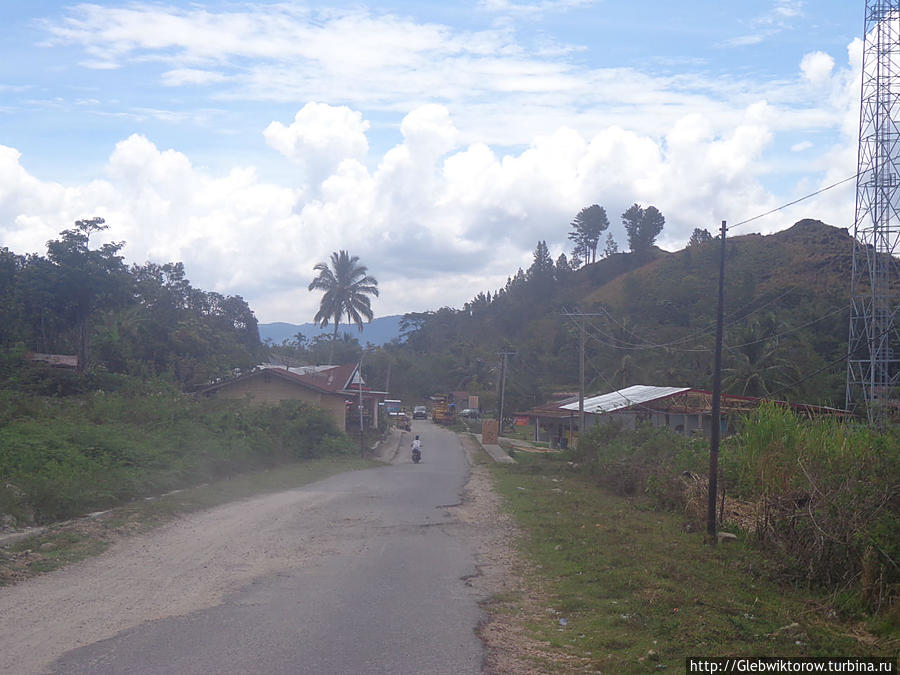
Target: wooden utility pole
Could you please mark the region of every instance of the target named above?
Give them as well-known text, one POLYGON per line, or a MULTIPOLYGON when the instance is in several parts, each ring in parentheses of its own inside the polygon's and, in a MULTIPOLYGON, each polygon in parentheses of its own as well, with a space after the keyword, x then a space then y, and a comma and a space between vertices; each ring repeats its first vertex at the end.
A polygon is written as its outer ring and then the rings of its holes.
POLYGON ((503 431, 503 416, 504 408, 505 386, 507 367, 507 357, 516 353, 514 352, 502 352, 498 354, 502 356, 501 375, 501 379, 500 402, 499 409, 498 432, 498 436, 501 436, 503 431))
POLYGON ((584 432, 585 421, 584 410, 585 371, 585 316, 580 314, 580 348, 579 369, 580 375, 579 398, 579 439, 584 432))
POLYGON ((566 312, 565 315, 571 317, 576 317, 580 318, 579 327, 579 377, 580 381, 579 386, 579 439, 584 432, 585 424, 584 398, 585 394, 585 350, 586 346, 585 321, 586 317, 593 316, 603 316, 603 314, 589 313, 572 313, 566 312))
POLYGON ((726 221, 722 220, 720 234, 721 240, 716 333, 713 380, 711 433, 709 463, 709 476, 708 481, 709 487, 707 517, 707 532, 709 544, 717 544, 716 508, 718 461, 721 427, 721 372, 723 329, 724 282, 726 243, 726 221))

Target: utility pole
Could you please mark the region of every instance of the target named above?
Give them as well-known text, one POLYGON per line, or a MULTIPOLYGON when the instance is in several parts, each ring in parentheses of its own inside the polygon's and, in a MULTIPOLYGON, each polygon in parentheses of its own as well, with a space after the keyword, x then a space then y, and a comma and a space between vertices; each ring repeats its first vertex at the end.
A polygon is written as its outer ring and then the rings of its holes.
POLYGON ((721 372, 723 329, 724 282, 726 243, 726 221, 722 220, 720 234, 721 240, 716 335, 713 380, 711 433, 709 463, 707 523, 707 531, 709 544, 717 544, 716 509, 718 460, 721 426, 721 372))
POLYGON ((364 439, 363 416, 362 393, 362 389, 363 383, 361 369, 365 352, 364 350, 361 354, 357 372, 357 382, 359 399, 358 401, 360 436, 360 447, 361 457, 365 459, 365 444, 364 439))
POLYGON ((602 316, 604 314, 568 312, 564 315, 571 317, 577 317, 580 319, 579 326, 579 396, 579 439, 584 432, 585 424, 584 398, 585 394, 585 318, 591 316, 602 316))
POLYGON ((580 329, 580 347, 579 370, 580 375, 579 398, 579 439, 584 431, 585 416, 584 415, 584 400, 585 378, 585 317, 581 314, 580 329))
POLYGON ((503 427, 504 397, 505 399, 505 386, 507 366, 507 357, 515 354, 515 352, 501 352, 497 354, 502 355, 501 376, 500 403, 499 408, 498 435, 502 435, 503 427))

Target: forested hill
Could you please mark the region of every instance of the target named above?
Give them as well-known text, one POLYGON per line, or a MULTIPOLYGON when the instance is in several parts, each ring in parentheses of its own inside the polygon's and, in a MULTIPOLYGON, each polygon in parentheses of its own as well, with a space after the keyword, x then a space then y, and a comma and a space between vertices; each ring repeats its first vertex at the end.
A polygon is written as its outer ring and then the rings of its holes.
MULTIPOLYGON (((513 408, 520 409, 542 401, 553 391, 574 391, 578 384, 579 324, 585 321, 587 389, 595 393, 638 383, 710 388, 720 239, 695 241, 683 250, 670 254, 655 248, 641 255, 619 252, 577 270, 550 263, 536 250, 534 264, 526 271, 520 270, 501 290, 480 293, 460 310, 448 308, 405 316, 406 344, 390 346, 394 368, 394 387, 415 396, 428 389, 480 391, 487 402, 493 398, 498 378, 499 351, 510 352, 506 386, 513 408)), ((724 386, 728 392, 824 403, 842 404, 845 366, 839 361, 846 351, 852 240, 847 231, 813 220, 803 220, 778 234, 731 236, 726 240, 726 260, 724 386)))

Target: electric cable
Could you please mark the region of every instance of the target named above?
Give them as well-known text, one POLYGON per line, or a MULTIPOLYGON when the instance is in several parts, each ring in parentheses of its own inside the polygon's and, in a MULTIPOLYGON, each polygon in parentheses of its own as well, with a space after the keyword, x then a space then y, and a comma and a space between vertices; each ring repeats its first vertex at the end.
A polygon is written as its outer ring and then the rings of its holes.
POLYGON ((823 193, 852 180, 857 178, 859 174, 858 173, 841 180, 826 187, 792 201, 769 211, 747 219, 726 227, 726 232, 738 227, 772 214, 794 205, 812 197, 823 193))

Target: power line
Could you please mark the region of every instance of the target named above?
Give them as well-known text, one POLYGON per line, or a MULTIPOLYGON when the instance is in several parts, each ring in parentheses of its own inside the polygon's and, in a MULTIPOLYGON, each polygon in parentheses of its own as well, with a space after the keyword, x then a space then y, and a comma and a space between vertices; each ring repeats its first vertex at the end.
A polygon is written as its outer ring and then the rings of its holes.
MULTIPOLYGON (((714 326, 703 329, 666 343, 652 343, 645 341, 643 343, 629 342, 603 331, 591 322, 587 323, 595 334, 591 336, 610 347, 624 350, 637 351, 656 349, 668 349, 672 351, 689 352, 709 352, 709 348, 687 349, 673 349, 676 345, 684 344, 711 334, 716 330, 714 326), (598 334, 606 339, 597 338, 598 334)), ((794 289, 789 289, 783 293, 727 323, 724 327, 730 327, 743 321, 752 315, 779 301, 794 291, 794 289)), ((644 339, 612 316, 606 308, 601 308, 604 316, 634 338, 640 340, 644 339)), ((728 316, 733 317, 752 304, 748 303, 742 307, 731 312, 728 316)), ((818 321, 826 317, 819 317, 818 321)))
POLYGON ((732 225, 727 228, 728 231, 748 223, 772 214, 832 189, 857 178, 858 174, 853 175, 841 180, 826 187, 792 201, 776 208, 732 225))
POLYGON ((732 350, 778 338, 800 330, 840 312, 846 311, 850 307, 848 306, 839 307, 823 315, 805 323, 790 329, 752 341, 736 345, 726 345, 727 349, 732 350))

